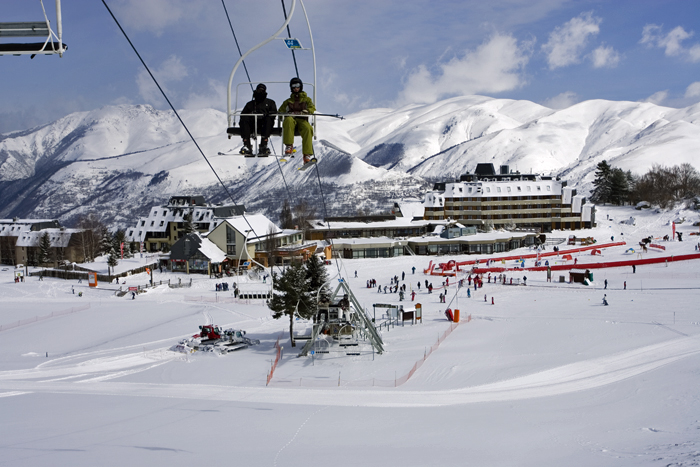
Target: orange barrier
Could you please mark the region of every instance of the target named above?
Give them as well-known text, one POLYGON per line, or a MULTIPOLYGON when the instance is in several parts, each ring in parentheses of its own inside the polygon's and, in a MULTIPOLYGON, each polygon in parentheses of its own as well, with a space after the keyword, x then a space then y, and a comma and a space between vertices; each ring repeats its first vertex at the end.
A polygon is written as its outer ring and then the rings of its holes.
POLYGON ((275 344, 276 352, 276 356, 269 373, 267 376, 266 387, 270 382, 272 378, 277 365, 280 359, 281 355, 281 347, 279 344, 280 339, 284 333, 284 330, 278 338, 275 344))

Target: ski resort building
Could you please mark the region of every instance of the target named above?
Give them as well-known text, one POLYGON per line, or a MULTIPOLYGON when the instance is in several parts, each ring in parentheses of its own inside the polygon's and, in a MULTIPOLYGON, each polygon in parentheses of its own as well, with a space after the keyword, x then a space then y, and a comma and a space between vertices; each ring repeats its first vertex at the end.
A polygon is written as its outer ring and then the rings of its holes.
POLYGON ((150 211, 148 217, 140 218, 136 226, 128 229, 126 233, 127 241, 132 244, 132 250, 150 252, 167 251, 181 238, 188 232, 195 231, 202 233, 208 233, 215 225, 215 219, 242 215, 245 211, 244 206, 237 206, 207 205, 204 196, 172 196, 165 206, 154 206, 150 211))
POLYGON ((502 230, 479 234, 475 226, 466 226, 454 220, 428 220, 393 216, 366 216, 354 218, 330 218, 326 221, 316 220, 308 221, 308 232, 313 240, 323 240, 331 244, 333 257, 352 258, 370 258, 393 257, 405 255, 432 255, 500 252, 535 244, 537 232, 511 232, 502 230))
POLYGON ((265 216, 260 214, 253 215, 230 217, 222 219, 216 219, 215 226, 207 236, 210 241, 225 253, 227 266, 232 267, 240 267, 245 263, 249 263, 250 258, 267 267, 273 264, 279 264, 296 259, 304 260, 316 251, 318 242, 304 242, 302 230, 281 229, 265 216))
MULTIPOLYGON (((26 237, 32 233, 38 232, 44 229, 62 229, 58 220, 42 219, 15 219, 0 219, 0 264, 5 264, 12 265, 25 263, 28 258, 26 248, 32 248, 32 246, 24 246, 17 249, 18 240, 23 237, 26 237)), ((32 238, 34 234, 31 234, 32 238)))
POLYGON ((462 175, 459 182, 437 183, 432 191, 424 195, 425 220, 455 220, 467 226, 474 226, 481 230, 488 230, 495 228, 535 230, 539 232, 549 232, 556 229, 582 229, 595 227, 595 206, 586 202, 586 198, 577 194, 575 189, 567 187, 565 181, 541 175, 512 173, 507 166, 502 166, 497 174, 492 163, 480 163, 474 173, 462 175))

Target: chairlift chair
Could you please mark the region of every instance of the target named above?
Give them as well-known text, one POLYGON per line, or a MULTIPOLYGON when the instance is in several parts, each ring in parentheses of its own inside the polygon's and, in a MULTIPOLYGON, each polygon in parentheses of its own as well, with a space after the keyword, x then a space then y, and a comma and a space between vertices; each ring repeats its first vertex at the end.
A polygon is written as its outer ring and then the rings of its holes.
MULTIPOLYGON (((288 25, 292 18, 295 11, 297 0, 291 0, 291 5, 289 14, 281 27, 272 35, 267 39, 253 47, 245 53, 241 55, 235 64, 229 78, 227 92, 227 113, 228 123, 227 132, 229 139, 234 135, 241 136, 241 129, 237 121, 242 115, 238 110, 238 103, 239 87, 242 85, 251 85, 254 83, 248 82, 240 83, 236 86, 235 101, 232 103, 232 85, 234 76, 238 68, 243 62, 248 55, 272 41, 276 39, 283 40, 288 49, 292 50, 311 50, 312 54, 313 68, 313 83, 308 83, 304 82, 304 86, 310 86, 313 91, 313 95, 312 99, 317 106, 316 79, 316 61, 314 44, 308 16, 302 0, 298 0, 301 5, 305 16, 309 34, 310 42, 310 49, 304 49, 301 45, 298 39, 292 38, 279 37, 288 25)), ((281 120, 288 114, 277 114, 278 117, 272 129, 271 136, 282 136, 282 127, 281 120)), ((317 139, 317 132, 316 117, 312 113, 311 118, 311 123, 314 130, 314 139, 317 139)), ((257 146, 257 119, 254 119, 255 123, 254 131, 252 136, 255 140, 257 146)), ((282 83, 287 84, 286 82, 272 81, 268 81, 260 80, 267 84, 282 83)), ((295 131, 295 136, 299 136, 299 133, 295 131)))
POLYGON ((45 42, 13 43, 0 43, 0 55, 31 55, 31 58, 39 54, 48 55, 57 54, 61 57, 68 47, 62 41, 62 21, 60 0, 56 0, 57 30, 57 34, 53 32, 43 4, 43 0, 40 0, 41 5, 44 16, 44 21, 24 22, 8 22, 0 23, 0 38, 7 37, 46 37, 45 42))

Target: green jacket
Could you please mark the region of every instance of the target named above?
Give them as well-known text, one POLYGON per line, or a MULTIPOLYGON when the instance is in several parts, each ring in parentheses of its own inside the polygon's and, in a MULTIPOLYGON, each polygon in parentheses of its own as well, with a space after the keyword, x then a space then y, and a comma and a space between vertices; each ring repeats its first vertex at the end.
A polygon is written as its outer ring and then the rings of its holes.
POLYGON ((312 99, 307 96, 306 92, 302 92, 298 93, 292 93, 289 99, 284 101, 279 108, 279 113, 288 113, 301 112, 305 109, 309 114, 313 114, 316 110, 312 99))

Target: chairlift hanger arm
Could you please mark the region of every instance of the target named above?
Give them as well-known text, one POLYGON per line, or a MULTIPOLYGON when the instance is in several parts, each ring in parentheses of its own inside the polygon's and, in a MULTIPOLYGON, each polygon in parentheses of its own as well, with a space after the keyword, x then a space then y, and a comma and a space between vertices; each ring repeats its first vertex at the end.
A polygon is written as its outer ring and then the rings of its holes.
POLYGON ((230 75, 227 90, 227 107, 228 125, 229 127, 233 126, 233 116, 231 110, 231 89, 234 75, 237 69, 246 57, 256 50, 260 48, 278 37, 285 29, 291 20, 296 4, 296 0, 292 0, 292 4, 290 14, 281 27, 270 37, 249 50, 238 59, 230 75))

